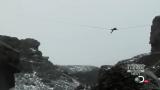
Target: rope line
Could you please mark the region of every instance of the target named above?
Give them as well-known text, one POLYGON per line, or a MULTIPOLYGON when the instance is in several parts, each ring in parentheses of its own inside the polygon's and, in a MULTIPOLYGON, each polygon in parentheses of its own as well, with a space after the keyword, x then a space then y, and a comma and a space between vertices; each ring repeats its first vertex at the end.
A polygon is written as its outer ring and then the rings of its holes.
POLYGON ((55 21, 55 22, 64 24, 68 24, 69 25, 83 27, 90 28, 102 30, 110 30, 112 32, 116 30, 125 30, 129 29, 140 28, 149 27, 152 26, 148 24, 144 25, 139 25, 126 27, 114 27, 110 28, 97 26, 88 25, 84 25, 76 24, 74 22, 74 24, 70 22, 59 21, 55 21))

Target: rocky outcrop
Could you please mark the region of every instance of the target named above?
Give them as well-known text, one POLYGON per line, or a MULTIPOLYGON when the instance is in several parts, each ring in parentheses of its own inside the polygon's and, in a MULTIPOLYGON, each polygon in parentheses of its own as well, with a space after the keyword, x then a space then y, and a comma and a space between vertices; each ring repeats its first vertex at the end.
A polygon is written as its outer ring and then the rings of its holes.
POLYGON ((152 48, 151 49, 151 53, 143 54, 141 54, 129 59, 120 61, 112 67, 110 68, 102 66, 99 73, 99 76, 98 81, 99 79, 98 85, 96 88, 96 90, 150 90, 148 89, 152 90, 154 89, 156 90, 160 88, 160 82, 158 78, 159 75, 160 77, 160 68, 159 70, 160 64, 160 52, 159 54, 160 48, 160 16, 158 16, 154 18, 153 23, 151 29, 150 43, 152 48), (130 64, 143 64, 147 66, 143 69, 145 70, 141 75, 145 77, 145 79, 150 80, 151 82, 147 84, 141 83, 137 83, 136 84, 135 79, 138 75, 131 75, 131 74, 127 72, 127 65, 129 65, 130 64))
POLYGON ((16 81, 16 90, 74 90, 78 87, 83 86, 83 88, 89 88, 97 83, 97 76, 99 68, 92 66, 70 65, 71 66, 56 65, 52 64, 48 59, 50 58, 46 56, 43 56, 42 52, 39 50, 40 42, 34 39, 29 38, 25 39, 19 39, 15 37, 5 36, 0 35, 0 41, 2 41, 9 45, 15 50, 19 52, 20 56, 20 61, 18 66, 21 71, 22 72, 15 75, 16 81))
POLYGON ((158 17, 155 17, 152 23, 150 37, 151 51, 152 53, 159 52, 160 52, 160 16, 156 16, 158 17))
MULTIPOLYGON (((62 84, 66 85, 65 83, 61 82, 60 81, 65 81, 69 83, 72 83, 74 84, 74 81, 71 80, 73 79, 66 76, 62 74, 65 74, 61 72, 58 68, 58 66, 52 64, 48 59, 48 57, 43 56, 41 51, 38 50, 40 43, 41 42, 37 42, 39 41, 30 38, 24 39, 19 39, 15 37, 4 36, 0 36, 0 40, 8 45, 9 45, 14 49, 19 52, 20 59, 20 63, 17 67, 20 69, 21 73, 16 75, 16 90, 23 90, 22 88, 23 86, 30 87, 30 88, 34 86, 34 87, 38 87, 42 89, 37 89, 39 90, 43 89, 44 90, 43 88, 51 87, 58 88, 65 88, 60 86, 55 86, 58 82, 58 81, 56 82, 54 81, 59 80, 60 84, 62 84), (33 74, 35 78, 36 77, 37 77, 37 81, 32 81, 35 80, 36 79, 32 78, 33 74), (38 85, 42 85, 45 87, 36 86, 38 85), (31 77, 23 77, 27 75, 31 77), (28 80, 32 79, 34 80, 30 81, 28 80), (35 83, 38 81, 40 83, 35 83)), ((73 87, 72 84, 70 86, 70 88, 72 88, 76 87, 76 85, 74 86, 73 87)), ((26 89, 29 90, 33 90, 31 89, 26 89)), ((10 56, 12 55, 11 53, 10 56)), ((34 90, 36 90, 35 88, 34 90)), ((45 90, 47 90, 46 88, 45 90)), ((49 88, 48 90, 50 90, 49 88)))
POLYGON ((19 63, 19 57, 20 59, 19 54, 20 53, 9 45, 2 41, 0 41, 0 90, 8 90, 8 89, 13 87, 15 86, 15 82, 14 75, 15 73, 19 73, 20 71, 18 67, 17 67, 19 63))

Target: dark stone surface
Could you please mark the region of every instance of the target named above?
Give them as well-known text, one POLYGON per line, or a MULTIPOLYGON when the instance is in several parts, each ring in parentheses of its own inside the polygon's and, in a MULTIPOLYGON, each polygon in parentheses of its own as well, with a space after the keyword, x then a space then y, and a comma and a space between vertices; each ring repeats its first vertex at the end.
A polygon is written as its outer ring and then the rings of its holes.
MULTIPOLYGON (((97 79, 97 75, 99 68, 95 67, 95 69, 91 67, 92 69, 91 71, 89 70, 85 72, 82 72, 78 71, 73 74, 72 74, 64 69, 60 67, 62 67, 63 66, 55 65, 48 60, 49 58, 50 57, 43 56, 41 51, 39 50, 40 42, 34 39, 29 38, 25 39, 19 39, 15 37, 5 36, 0 35, 0 40, 4 42, 9 45, 15 49, 19 52, 20 64, 16 66, 21 69, 21 74, 18 74, 17 75, 17 76, 20 75, 21 78, 18 79, 26 78, 25 77, 21 77, 22 76, 24 75, 21 75, 27 73, 31 73, 36 72, 36 76, 38 76, 44 84, 51 87, 60 88, 60 89, 61 90, 63 90, 63 88, 66 88, 61 86, 69 86, 70 88, 74 87, 72 85, 68 85, 68 83, 75 83, 74 80, 76 80, 82 84, 82 86, 89 87, 95 85, 97 79), (63 85, 57 85, 55 81, 59 81, 57 80, 63 80, 67 83, 63 85)), ((10 56, 16 58, 17 56, 10 53, 10 56)), ((7 58, 9 57, 4 57, 4 55, 2 55, 1 58, 7 58)), ((80 67, 83 68, 83 66, 80 67)), ((59 90, 59 89, 55 89, 58 90, 59 90)))
POLYGON ((156 16, 153 20, 151 28, 150 38, 151 50, 152 53, 156 52, 160 52, 160 16, 156 16))
POLYGON ((14 50, 11 45, 7 44, 6 43, 2 41, 4 39, 0 38, 2 39, 0 42, 0 90, 9 90, 9 88, 11 88, 15 86, 15 80, 14 75, 15 73, 19 73, 20 71, 19 67, 18 66, 20 58, 20 57, 19 53, 14 50))

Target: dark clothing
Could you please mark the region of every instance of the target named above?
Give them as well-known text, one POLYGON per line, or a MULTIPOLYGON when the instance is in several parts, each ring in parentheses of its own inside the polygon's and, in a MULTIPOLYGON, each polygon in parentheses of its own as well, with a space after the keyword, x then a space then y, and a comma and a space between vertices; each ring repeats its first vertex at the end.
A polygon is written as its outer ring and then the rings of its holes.
POLYGON ((112 33, 117 30, 119 30, 117 28, 116 28, 109 29, 112 31, 109 33, 112 33))

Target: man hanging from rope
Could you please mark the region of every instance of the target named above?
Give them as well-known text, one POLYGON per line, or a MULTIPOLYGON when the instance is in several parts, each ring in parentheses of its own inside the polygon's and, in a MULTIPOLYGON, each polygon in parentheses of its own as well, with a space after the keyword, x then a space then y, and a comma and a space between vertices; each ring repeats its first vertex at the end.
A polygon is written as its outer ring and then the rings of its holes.
POLYGON ((117 28, 113 28, 109 30, 111 30, 110 34, 111 32, 111 35, 114 31, 119 30, 117 28))

